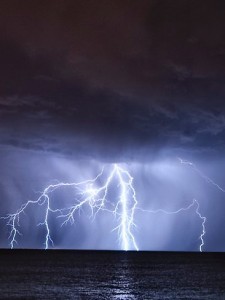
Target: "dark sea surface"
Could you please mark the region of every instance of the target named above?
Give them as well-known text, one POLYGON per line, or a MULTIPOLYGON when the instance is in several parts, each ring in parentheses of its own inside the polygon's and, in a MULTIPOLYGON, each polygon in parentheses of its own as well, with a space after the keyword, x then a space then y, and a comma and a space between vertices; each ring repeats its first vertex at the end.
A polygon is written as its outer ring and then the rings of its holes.
POLYGON ((0 250, 0 299, 7 299, 225 299, 225 253, 196 253, 174 252, 150 252, 96 251, 72 251, 50 250, 0 250))

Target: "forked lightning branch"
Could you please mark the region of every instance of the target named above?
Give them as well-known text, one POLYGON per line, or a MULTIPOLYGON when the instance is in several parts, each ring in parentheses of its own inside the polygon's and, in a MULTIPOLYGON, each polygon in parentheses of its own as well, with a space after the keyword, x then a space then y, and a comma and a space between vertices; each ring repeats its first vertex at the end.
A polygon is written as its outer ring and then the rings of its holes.
MULTIPOLYGON (((39 197, 35 200, 29 200, 20 207, 17 211, 1 218, 6 220, 6 223, 9 228, 9 239, 10 247, 13 248, 18 244, 18 236, 22 236, 23 233, 20 226, 20 222, 29 207, 34 206, 42 207, 43 212, 43 216, 37 226, 43 226, 45 230, 45 234, 43 242, 45 248, 54 247, 54 242, 51 235, 50 220, 54 215, 59 221, 61 226, 65 226, 69 223, 74 223, 79 216, 80 210, 86 207, 90 208, 92 219, 97 218, 100 212, 110 213, 114 215, 117 225, 113 230, 118 231, 118 238, 121 250, 139 250, 135 236, 135 215, 136 211, 148 212, 150 214, 156 214, 160 213, 167 214, 178 214, 183 211, 187 211, 193 208, 195 213, 201 222, 199 238, 199 251, 203 251, 204 242, 206 217, 201 215, 199 202, 195 199, 188 205, 175 211, 168 211, 163 209, 151 210, 146 210, 138 206, 138 202, 136 192, 134 187, 133 178, 128 170, 118 164, 109 165, 109 170, 104 168, 94 179, 89 179, 84 181, 71 183, 65 183, 61 182, 56 184, 51 184, 45 188, 39 197), (61 208, 55 208, 54 197, 54 191, 68 187, 73 188, 76 196, 72 205, 61 208), (111 199, 110 190, 115 182, 117 182, 116 187, 118 189, 116 199, 111 199)), ((196 167, 187 161, 180 160, 181 163, 190 165, 196 167)))

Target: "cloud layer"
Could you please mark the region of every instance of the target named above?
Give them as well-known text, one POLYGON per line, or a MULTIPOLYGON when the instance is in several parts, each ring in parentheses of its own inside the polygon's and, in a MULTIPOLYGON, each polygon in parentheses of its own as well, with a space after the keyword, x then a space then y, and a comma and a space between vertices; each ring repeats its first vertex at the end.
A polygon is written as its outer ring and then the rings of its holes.
POLYGON ((56 1, 10 2, 1 3, 0 22, 1 39, 0 44, 1 55, 0 88, 1 144, 36 150, 54 151, 68 155, 78 154, 114 157, 136 149, 140 151, 156 151, 167 147, 202 151, 221 150, 224 137, 224 99, 225 93, 224 86, 225 70, 223 64, 225 52, 225 30, 223 24, 223 1, 204 1, 204 10, 201 2, 189 1, 144 1, 140 4, 129 1, 116 1, 112 3, 103 1, 56 1))

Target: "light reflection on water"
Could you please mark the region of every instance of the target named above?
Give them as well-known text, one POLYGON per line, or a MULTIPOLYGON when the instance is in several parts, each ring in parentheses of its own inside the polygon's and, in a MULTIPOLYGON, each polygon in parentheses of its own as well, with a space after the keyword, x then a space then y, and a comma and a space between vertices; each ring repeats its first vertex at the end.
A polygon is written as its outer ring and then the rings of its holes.
POLYGON ((225 254, 171 253, 129 252, 83 251, 2 251, 0 255, 0 299, 104 299, 123 300, 145 299, 225 299, 225 254))
POLYGON ((125 300, 130 299, 136 299, 135 295, 135 291, 133 289, 134 283, 134 279, 131 272, 130 271, 130 266, 129 261, 126 257, 114 266, 115 274, 115 278, 113 281, 113 288, 111 291, 111 299, 116 299, 114 300, 123 299, 125 300))

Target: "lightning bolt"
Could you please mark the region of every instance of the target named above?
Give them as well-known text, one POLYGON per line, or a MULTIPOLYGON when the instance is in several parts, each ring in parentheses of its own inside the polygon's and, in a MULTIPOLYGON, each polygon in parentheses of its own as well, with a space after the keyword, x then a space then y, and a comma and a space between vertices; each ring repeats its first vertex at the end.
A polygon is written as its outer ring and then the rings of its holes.
MULTIPOLYGON (((225 193, 225 189, 223 188, 212 179, 203 173, 194 163, 183 159, 179 157, 178 158, 178 159, 180 163, 191 167, 202 179, 206 181, 206 183, 213 185, 216 188, 222 192, 225 193)), ((197 207, 196 212, 201 220, 202 220, 202 233, 200 236, 201 243, 200 247, 200 251, 202 251, 202 247, 204 246, 204 236, 206 233, 205 224, 207 220, 205 216, 204 218, 199 211, 200 207, 199 203, 197 201, 197 207)))
POLYGON ((209 177, 204 174, 201 170, 199 170, 195 164, 191 162, 178 157, 178 159, 180 162, 182 164, 190 166, 194 171, 200 175, 200 177, 204 179, 207 183, 211 184, 224 193, 225 193, 225 190, 219 185, 215 182, 209 177))
MULTIPOLYGON (((127 250, 132 249, 139 250, 133 233, 132 232, 135 226, 134 217, 136 210, 140 210, 144 212, 153 213, 177 214, 183 211, 186 211, 196 206, 195 212, 202 221, 202 232, 200 236, 201 244, 198 250, 202 251, 204 244, 205 226, 206 218, 202 216, 199 210, 199 205, 198 201, 194 199, 192 203, 175 211, 167 211, 162 209, 152 210, 145 210, 137 207, 138 203, 132 177, 129 172, 117 164, 113 164, 110 173, 105 176, 105 168, 93 179, 91 179, 79 182, 50 184, 44 190, 36 200, 29 200, 24 204, 14 213, 0 218, 7 220, 6 224, 10 229, 9 235, 10 247, 13 248, 17 245, 17 238, 23 234, 19 231, 21 215, 26 214, 27 207, 32 206, 39 206, 43 208, 44 216, 41 222, 36 226, 43 226, 46 232, 45 236, 44 245, 45 249, 55 246, 51 237, 51 232, 49 224, 49 219, 51 215, 56 215, 57 218, 61 219, 61 227, 69 223, 74 224, 76 216, 84 207, 89 207, 91 212, 91 216, 94 220, 96 216, 100 211, 105 211, 113 214, 118 224, 112 231, 117 230, 119 242, 123 250, 127 250), (58 208, 53 208, 54 199, 51 197, 53 193, 63 187, 71 187, 75 192, 76 197, 74 203, 68 207, 58 208), (109 200, 109 189, 114 185, 116 181, 119 189, 119 195, 114 202, 109 200), (101 184, 99 187, 99 180, 101 184)), ((190 164, 191 163, 181 160, 182 163, 190 164)))
POLYGON ((29 200, 24 204, 14 213, 2 218, 7 220, 7 224, 10 228, 10 232, 9 236, 11 248, 14 248, 17 243, 17 236, 22 234, 19 230, 21 215, 26 213, 27 206, 38 205, 44 208, 44 220, 37 225, 40 226, 44 226, 46 231, 44 246, 47 250, 50 245, 54 246, 50 231, 49 222, 49 216, 52 214, 58 214, 58 217, 63 219, 61 226, 66 225, 69 221, 72 225, 75 221, 75 214, 81 210, 84 206, 88 206, 91 210, 91 216, 94 218, 101 211, 107 211, 113 213, 119 224, 114 230, 118 230, 120 243, 123 250, 127 250, 133 248, 138 250, 138 246, 132 233, 132 227, 134 227, 134 214, 137 203, 136 194, 133 184, 133 178, 128 171, 124 170, 121 166, 114 164, 110 173, 106 178, 105 182, 100 188, 96 187, 98 179, 103 177, 104 169, 93 179, 75 183, 64 183, 52 184, 46 187, 37 200, 33 201, 29 200), (50 196, 55 190, 62 188, 63 187, 73 187, 77 196, 73 205, 69 207, 53 209, 51 205, 53 200, 50 196), (120 194, 119 199, 115 204, 110 202, 107 197, 110 186, 114 179, 117 180, 120 188, 120 194))
POLYGON ((204 235, 206 234, 205 225, 206 219, 207 221, 206 217, 202 216, 200 212, 199 211, 200 206, 198 201, 195 198, 194 201, 195 201, 197 205, 196 210, 196 214, 198 215, 202 222, 202 232, 199 238, 200 238, 201 242, 199 249, 200 253, 201 252, 203 251, 202 247, 203 249, 204 243, 204 235))
POLYGON ((198 216, 202 223, 201 222, 202 227, 202 231, 200 237, 201 243, 199 247, 199 251, 202 252, 203 250, 204 242, 204 238, 205 232, 206 234, 205 227, 206 217, 203 217, 199 211, 199 206, 200 208, 199 202, 195 199, 193 199, 192 203, 185 207, 182 207, 174 211, 169 211, 162 209, 151 210, 147 210, 137 207, 138 210, 142 210, 141 211, 155 214, 162 213, 169 215, 177 214, 183 211, 187 211, 193 207, 196 206, 195 211, 196 215, 198 216))

